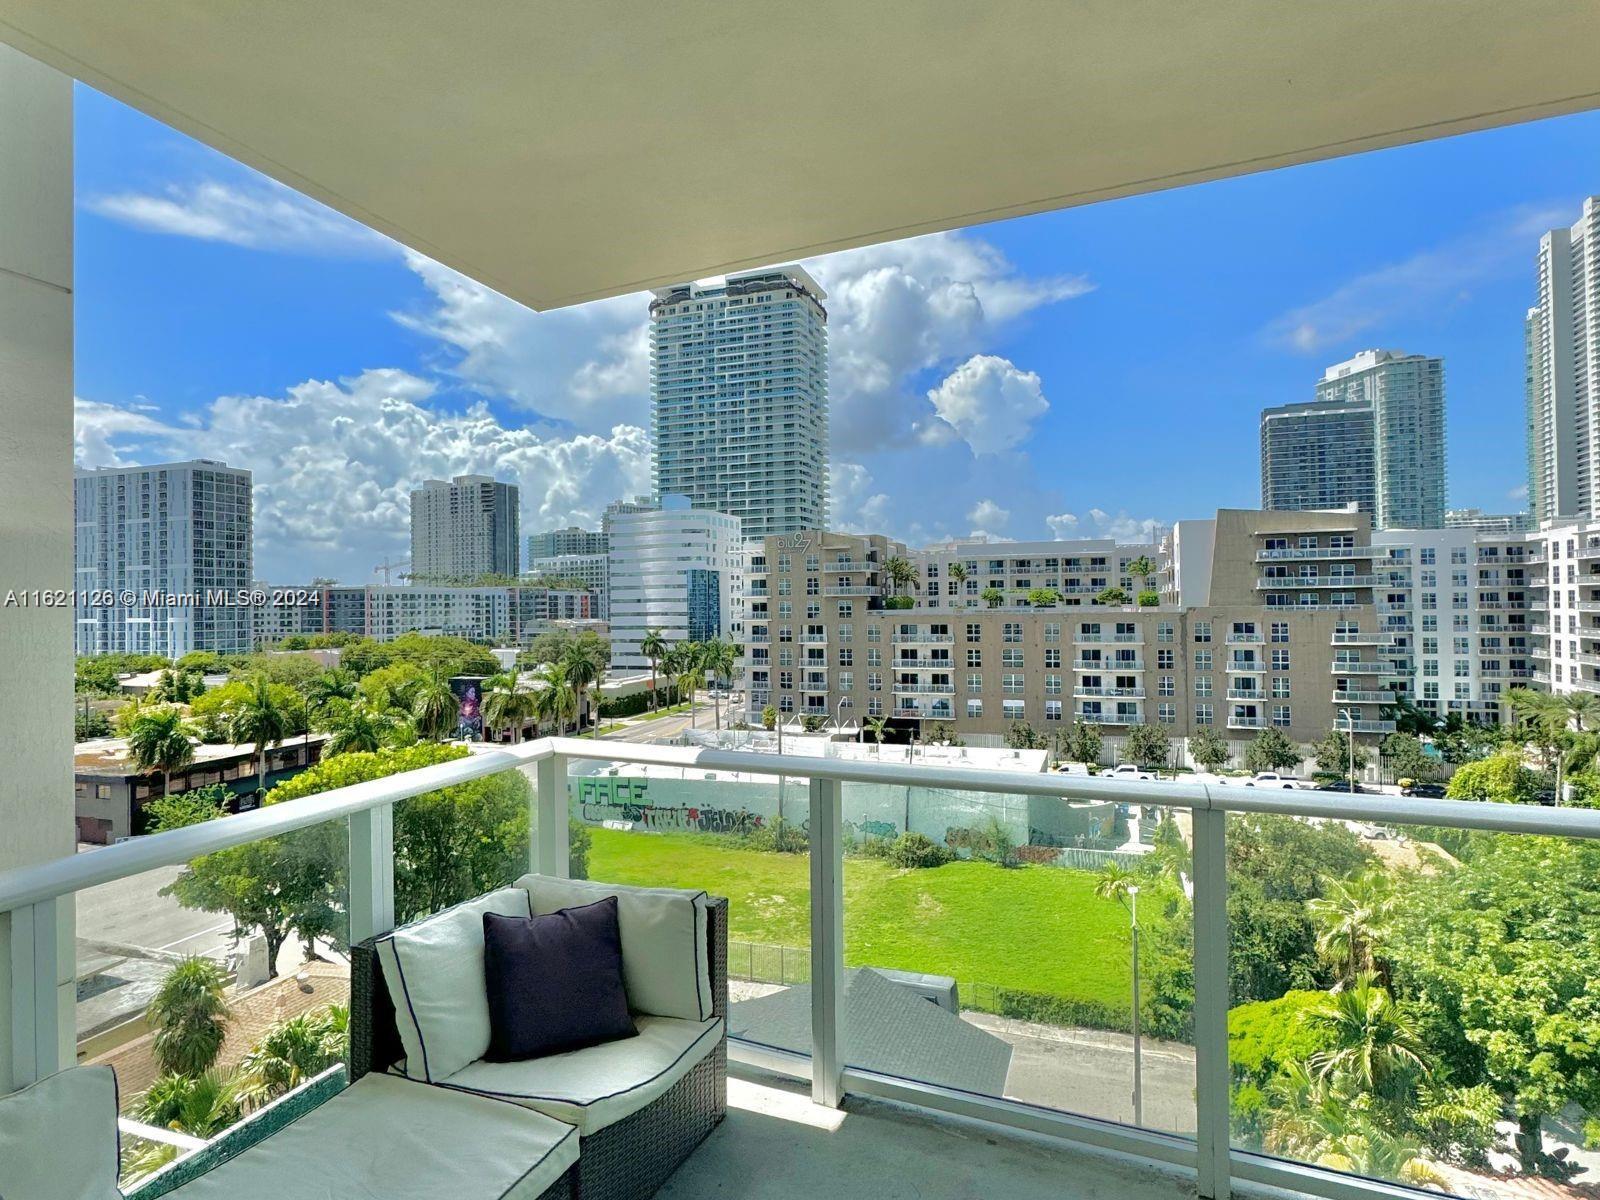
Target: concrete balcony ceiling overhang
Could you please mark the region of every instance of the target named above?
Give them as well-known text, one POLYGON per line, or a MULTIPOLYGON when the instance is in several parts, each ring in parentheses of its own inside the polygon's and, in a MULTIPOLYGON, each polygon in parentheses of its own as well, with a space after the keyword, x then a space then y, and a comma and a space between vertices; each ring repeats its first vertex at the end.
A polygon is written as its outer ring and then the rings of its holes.
POLYGON ((372 5, 303 0, 0 0, 0 39, 529 306, 548 308, 840 249, 1600 106, 1600 5, 1584 0, 1348 0, 1327 4, 1256 0, 990 0, 822 0, 787 6, 696 0, 657 4, 539 0, 388 0, 372 5))

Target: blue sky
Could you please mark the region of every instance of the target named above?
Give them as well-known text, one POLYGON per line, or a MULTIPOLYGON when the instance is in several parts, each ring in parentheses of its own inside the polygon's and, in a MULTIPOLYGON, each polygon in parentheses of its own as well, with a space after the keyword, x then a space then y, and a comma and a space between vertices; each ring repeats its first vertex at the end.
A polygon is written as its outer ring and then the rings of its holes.
MULTIPOLYGON (((1259 501, 1257 415, 1261 406, 1307 399, 1324 365, 1378 345, 1446 358, 1451 505, 1520 509, 1524 472, 1521 318, 1533 295, 1533 257, 1541 230, 1575 221, 1582 198, 1600 189, 1600 114, 1586 114, 832 255, 807 264, 830 291, 835 523, 921 541, 979 530, 1008 538, 1137 534, 1155 524, 1259 501)), ((257 575, 285 584, 315 574, 365 582, 377 561, 406 552, 406 493, 423 477, 487 470, 522 484, 524 528, 597 520, 607 501, 649 489, 644 298, 629 297, 537 315, 308 201, 81 85, 77 90, 77 330, 78 458, 85 466, 206 455, 253 469, 257 483, 257 575)))

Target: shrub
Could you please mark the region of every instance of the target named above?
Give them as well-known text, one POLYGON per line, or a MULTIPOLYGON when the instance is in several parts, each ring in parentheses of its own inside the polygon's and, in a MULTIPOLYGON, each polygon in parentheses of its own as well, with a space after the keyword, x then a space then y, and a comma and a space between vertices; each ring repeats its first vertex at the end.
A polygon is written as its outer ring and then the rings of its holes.
POLYGON ((569 818, 569 877, 573 879, 588 879, 588 862, 592 841, 592 833, 589 827, 575 819, 569 818))
POLYGON ((914 608, 914 601, 912 597, 906 596, 892 596, 886 598, 883 603, 884 608, 896 610, 909 609, 914 608))
POLYGON ((1236 1077, 1263 1087, 1284 1067, 1303 1062, 1313 1054, 1328 1047, 1328 1038, 1302 1019, 1302 1014, 1326 1002, 1328 993, 1312 990, 1293 990, 1276 999, 1236 1005, 1228 1013, 1229 1060, 1236 1077))
POLYGON ((924 834, 913 832, 904 832, 893 842, 887 856, 896 866, 909 869, 934 868, 947 864, 956 858, 954 851, 933 841, 924 834))
POLYGON ((1015 865, 1016 857, 1016 841, 998 819, 991 817, 983 828, 953 827, 946 831, 946 845, 955 850, 967 849, 973 858, 1003 866, 1015 865))
POLYGON ((779 818, 768 824, 764 824, 749 834, 736 837, 737 842, 746 848, 763 852, 803 854, 809 851, 809 835, 804 827, 797 823, 779 818))
POLYGON ((885 837, 877 836, 868 836, 859 840, 853 848, 855 852, 862 857, 878 859, 889 859, 893 852, 896 840, 885 837))
POLYGON ((1536 803, 1540 784, 1539 776, 1522 764, 1520 751, 1510 750, 1459 766, 1449 782, 1447 792, 1448 798, 1515 803, 1536 803))

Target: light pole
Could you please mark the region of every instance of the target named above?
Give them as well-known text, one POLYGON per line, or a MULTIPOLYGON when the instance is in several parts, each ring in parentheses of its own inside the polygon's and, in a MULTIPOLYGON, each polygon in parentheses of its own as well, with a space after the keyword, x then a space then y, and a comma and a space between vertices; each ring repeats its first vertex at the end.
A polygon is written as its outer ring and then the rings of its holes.
POLYGON ((1344 715, 1347 723, 1349 754, 1349 772, 1348 776, 1351 793, 1353 795, 1357 786, 1355 776, 1355 722, 1353 710, 1346 709, 1344 715))
POLYGON ((1137 885, 1131 885, 1127 888, 1130 904, 1132 966, 1132 1025, 1133 1047, 1133 1085, 1132 1100, 1135 1126, 1142 1125, 1142 1074, 1139 943, 1140 934, 1137 918, 1137 897, 1139 889, 1137 885))

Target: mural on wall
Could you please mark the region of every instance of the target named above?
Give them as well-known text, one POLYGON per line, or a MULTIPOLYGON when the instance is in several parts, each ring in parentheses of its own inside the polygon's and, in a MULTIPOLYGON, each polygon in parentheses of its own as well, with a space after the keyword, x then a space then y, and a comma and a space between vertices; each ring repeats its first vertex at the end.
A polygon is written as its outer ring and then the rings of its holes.
POLYGON ((482 679, 475 677, 455 677, 450 680, 450 687, 458 702, 458 722, 454 738, 481 741, 483 731, 482 702, 482 679))
MULTIPOLYGON (((571 816, 587 824, 628 826, 650 831, 749 834, 780 821, 804 830, 809 826, 809 794, 804 780, 790 780, 782 791, 775 782, 694 777, 607 775, 575 776, 568 781, 571 816)), ((887 785, 851 783, 844 791, 843 825, 854 838, 893 838, 909 829, 944 843, 952 829, 983 829, 996 821, 1018 845, 1038 839, 1046 844, 1079 845, 1103 835, 1117 824, 1112 804, 1066 805, 1050 797, 1037 798, 887 785)))

